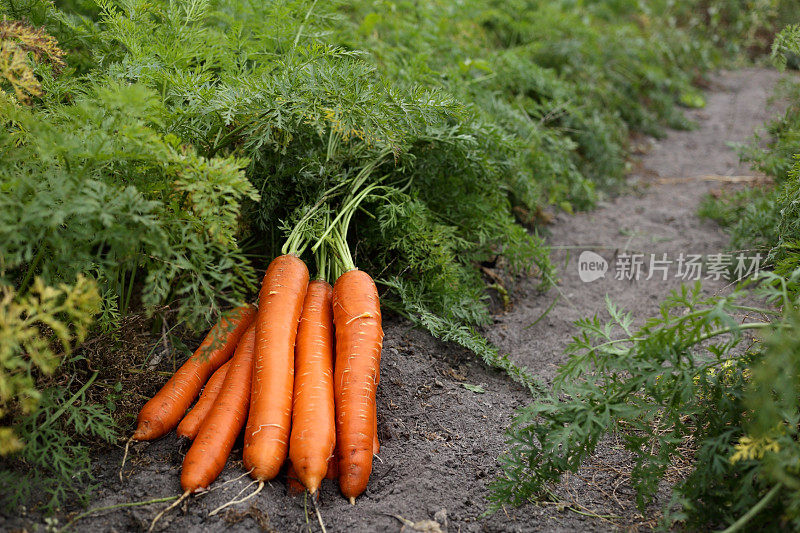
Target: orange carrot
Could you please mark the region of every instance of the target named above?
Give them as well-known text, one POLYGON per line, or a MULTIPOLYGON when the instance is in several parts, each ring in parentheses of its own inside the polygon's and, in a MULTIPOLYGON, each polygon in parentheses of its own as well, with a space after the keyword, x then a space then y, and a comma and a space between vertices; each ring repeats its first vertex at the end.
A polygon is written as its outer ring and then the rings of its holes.
POLYGON ((325 478, 328 479, 338 479, 338 453, 336 449, 334 449, 334 453, 328 458, 326 475, 325 478))
MULTIPOLYGON (((380 445, 378 435, 377 409, 377 401, 376 403, 375 409, 374 426, 374 432, 373 451, 373 455, 377 455, 380 451, 380 445)), ((380 369, 378 369, 378 374, 376 383, 376 387, 380 384, 380 369)))
POLYGON ((305 488, 298 475, 293 463, 289 462, 287 473, 287 482, 288 490, 290 495, 295 496, 299 494, 304 492, 305 488))
POLYGON ((375 398, 383 335, 379 300, 375 284, 369 275, 359 270, 350 270, 340 276, 335 283, 333 291, 333 308, 336 339, 336 353, 334 386, 337 433, 336 437, 339 460, 339 481, 341 492, 352 501, 366 489, 372 467, 376 409, 375 398))
POLYGON ((198 433, 183 462, 181 477, 181 484, 184 491, 193 492, 205 489, 216 479, 223 469, 236 439, 244 425, 247 417, 253 368, 255 337, 255 326, 251 325, 243 336, 237 347, 219 394, 210 411, 201 426, 198 433))
POLYGON ((374 421, 374 428, 373 451, 373 455, 377 455, 380 451, 380 445, 378 437, 377 414, 377 403, 376 406, 374 421))
POLYGON ((326 281, 314 280, 309 283, 298 329, 295 351, 295 375, 291 434, 289 448, 289 457, 298 477, 311 494, 315 493, 321 481, 326 476, 328 458, 333 454, 335 443, 335 420, 333 390, 333 350, 334 338, 332 308, 332 287, 326 281))
POLYGON ((259 309, 256 321, 256 342, 251 404, 244 440, 244 465, 254 479, 261 481, 272 479, 278 474, 287 454, 290 428, 294 379, 294 348, 300 317, 309 279, 308 267, 297 256, 286 254, 273 259, 266 272, 259 297, 259 309))
POLYGON ((177 435, 193 440, 196 436, 202 423, 210 411, 221 389, 228 369, 231 363, 230 359, 215 371, 203 389, 199 399, 195 405, 187 414, 179 424, 176 430, 177 435))
POLYGON ((211 374, 231 357, 238 341, 257 315, 253 306, 238 307, 214 326, 196 351, 178 370, 152 399, 146 403, 138 415, 137 428, 132 437, 133 440, 152 440, 160 437, 172 430, 179 422, 211 374))

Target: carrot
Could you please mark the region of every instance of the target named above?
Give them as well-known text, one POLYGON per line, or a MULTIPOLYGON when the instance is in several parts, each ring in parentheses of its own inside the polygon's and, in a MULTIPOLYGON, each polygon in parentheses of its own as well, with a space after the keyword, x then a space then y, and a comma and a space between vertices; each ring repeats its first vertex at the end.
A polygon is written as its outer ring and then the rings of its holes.
POLYGON ((380 451, 380 445, 378 437, 377 416, 377 403, 376 405, 374 423, 373 427, 374 427, 373 450, 373 455, 377 455, 380 451))
POLYGON ((338 452, 335 448, 333 453, 328 459, 327 464, 326 479, 338 479, 338 452))
POLYGON ((245 423, 249 404, 254 355, 255 335, 255 326, 251 325, 240 341, 225 378, 220 392, 183 461, 181 477, 181 485, 184 491, 193 492, 203 490, 209 486, 222 471, 236 439, 245 423))
POLYGON ((287 473, 287 482, 288 490, 290 495, 295 496, 299 494, 304 492, 305 488, 298 475, 293 463, 289 462, 287 473))
POLYGON ((299 479, 312 495, 326 475, 328 458, 333 454, 335 443, 335 420, 333 390, 333 350, 334 338, 332 308, 332 286, 323 280, 314 280, 309 283, 299 324, 295 350, 295 374, 291 432, 289 448, 289 457, 299 479))
POLYGON ((196 351, 178 370, 152 399, 146 403, 138 415, 137 428, 132 437, 133 440, 152 440, 160 437, 172 430, 179 422, 211 374, 231 357, 238 341, 256 317, 256 310, 251 306, 243 306, 235 309, 214 326, 196 351))
POLYGON ((195 405, 178 425, 176 431, 177 435, 193 440, 196 436, 199 430, 201 425, 210 411, 221 389, 228 369, 231 363, 230 359, 215 371, 203 389, 199 399, 195 405))
MULTIPOLYGON (((373 455, 377 455, 380 451, 380 445, 378 435, 377 409, 377 401, 376 405, 374 421, 374 430, 373 451, 373 455)), ((380 384, 380 369, 378 369, 378 374, 376 383, 376 387, 380 384)))
POLYGON ((254 479, 262 481, 272 479, 278 474, 287 454, 291 417, 294 377, 294 346, 303 303, 307 289, 309 278, 308 270, 304 262, 294 255, 284 254, 274 259, 267 269, 259 296, 259 309, 256 321, 256 342, 250 413, 247 423, 244 441, 244 465, 254 479))
POLYGON ((336 353, 334 385, 336 420, 336 437, 339 460, 339 481, 341 492, 352 501, 366 489, 372 467, 372 460, 375 435, 376 406, 375 399, 383 335, 379 299, 375 285, 370 275, 358 270, 350 270, 338 277, 333 290, 333 308, 336 339, 336 353))

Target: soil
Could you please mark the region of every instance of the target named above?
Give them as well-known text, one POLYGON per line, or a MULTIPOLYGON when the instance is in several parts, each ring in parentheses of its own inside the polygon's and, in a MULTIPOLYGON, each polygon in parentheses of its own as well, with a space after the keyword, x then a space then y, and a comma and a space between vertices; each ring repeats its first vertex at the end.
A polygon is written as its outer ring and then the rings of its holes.
MULTIPOLYGON (((594 531, 651 529, 660 515, 657 503, 642 516, 635 508, 629 483, 630 459, 612 438, 603 442, 594 458, 576 475, 567 476, 554 493, 559 501, 534 503, 481 518, 487 507, 488 485, 499 473, 498 455, 505 449, 503 433, 516 409, 530 401, 529 393, 499 373, 485 367, 469 352, 436 340, 399 318, 387 317, 378 400, 381 453, 375 461, 369 487, 354 507, 341 497, 332 481, 324 482, 318 508, 328 531, 415 531, 410 522, 417 522, 417 530, 482 531, 594 531), (484 392, 475 392, 463 385, 479 385, 484 392)), ((637 156, 632 165, 627 193, 601 203, 595 211, 574 215, 556 214, 548 235, 560 279, 557 286, 542 294, 535 279, 519 279, 509 284, 513 308, 498 314, 484 333, 517 363, 526 366, 545 382, 552 380, 574 329, 574 320, 603 312, 605 295, 640 318, 651 315, 667 292, 681 285, 673 262, 666 282, 658 275, 637 281, 615 280, 614 264, 625 254, 665 254, 674 262, 680 253, 705 255, 725 251, 727 238, 714 223, 697 219, 697 207, 704 194, 725 185, 719 176, 753 176, 753 172, 740 162, 730 143, 746 142, 771 114, 767 101, 780 74, 770 70, 750 69, 714 75, 704 109, 686 111, 698 125, 693 131, 672 131, 662 140, 637 140, 637 156), (578 256, 587 249, 596 252, 610 264, 604 278, 583 283, 578 274, 578 256)), ((220 488, 186 502, 161 520, 158 531, 320 531, 310 500, 286 493, 285 478, 272 481, 257 497, 210 518, 209 512, 249 487, 240 461, 230 461, 217 483, 234 480, 220 488)), ((174 435, 158 441, 133 445, 123 481, 116 478, 123 450, 112 450, 95 459, 98 486, 90 507, 96 508, 178 494, 182 452, 174 435)), ((75 523, 75 531, 143 531, 166 502, 98 512, 75 523)), ((32 516, 0 517, 0 530, 46 528, 42 519, 32 516)), ((707 281, 705 290, 726 291, 725 281, 707 281)), ((241 459, 241 444, 234 449, 233 458, 241 459)), ((61 526, 73 516, 61 518, 61 526)))

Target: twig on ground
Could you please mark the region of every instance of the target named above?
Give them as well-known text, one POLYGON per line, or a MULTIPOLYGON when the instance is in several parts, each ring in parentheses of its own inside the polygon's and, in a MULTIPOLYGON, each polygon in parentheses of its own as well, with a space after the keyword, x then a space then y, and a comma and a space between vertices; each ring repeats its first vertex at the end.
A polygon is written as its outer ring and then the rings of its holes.
POLYGON ((766 182, 771 181, 769 177, 764 176, 750 175, 745 175, 729 176, 714 174, 707 175, 674 177, 664 177, 653 180, 659 184, 668 184, 687 183, 695 181, 712 181, 726 183, 748 183, 761 181, 766 182))

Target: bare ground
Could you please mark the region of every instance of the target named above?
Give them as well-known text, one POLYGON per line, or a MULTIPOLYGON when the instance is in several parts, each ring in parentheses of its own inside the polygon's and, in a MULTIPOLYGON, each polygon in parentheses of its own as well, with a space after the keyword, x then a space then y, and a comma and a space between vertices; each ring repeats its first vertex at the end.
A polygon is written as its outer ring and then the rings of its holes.
MULTIPOLYGON (((594 531, 650 529, 658 518, 657 506, 643 516, 634 509, 632 490, 628 482, 629 458, 612 439, 604 442, 593 459, 576 475, 568 476, 555 492, 560 500, 504 509, 484 519, 489 482, 499 474, 498 456, 505 448, 503 433, 516 409, 530 401, 527 393, 500 374, 483 366, 468 352, 436 340, 397 318, 386 319, 381 382, 378 393, 381 449, 366 493, 351 507, 328 480, 321 490, 319 509, 328 531, 400 531, 404 521, 434 520, 450 531, 594 531), (462 385, 480 385, 485 393, 471 391, 462 385)), ((626 281, 614 280, 613 264, 622 253, 667 254, 670 260, 680 254, 709 254, 724 251, 727 240, 718 227, 695 216, 703 194, 722 185, 718 177, 753 175, 727 143, 747 141, 769 115, 766 102, 779 75, 770 70, 751 69, 715 75, 705 109, 687 112, 699 125, 694 131, 671 132, 664 140, 643 140, 629 179, 633 193, 611 199, 590 213, 556 216, 548 237, 559 269, 560 284, 546 293, 538 292, 536 280, 518 279, 512 290, 513 309, 495 316, 495 324, 484 332, 504 351, 545 381, 551 381, 574 329, 573 320, 603 311, 605 294, 640 317, 651 315, 668 291, 679 286, 681 279, 626 281), (582 250, 594 250, 612 265, 605 278, 586 284, 578 277, 577 258, 582 250), (524 328, 543 315, 556 297, 559 301, 533 328, 524 328)), ((250 482, 244 477, 189 501, 162 519, 159 531, 320 531, 309 501, 287 495, 283 478, 273 481, 257 497, 215 517, 207 516, 212 509, 231 499, 250 482)), ((178 494, 182 453, 173 435, 155 442, 134 445, 123 483, 117 477, 122 449, 105 453, 95 461, 98 489, 90 507, 96 508, 178 494)), ((164 503, 98 512, 73 524, 77 531, 137 531, 145 528, 164 503)), ((41 518, 32 516, 0 517, 0 529, 45 530, 41 518)), ((232 480, 242 474, 240 444, 218 482, 232 480)), ((723 282, 711 282, 707 290, 726 290, 723 282)), ((76 515, 61 517, 60 526, 76 515)))

